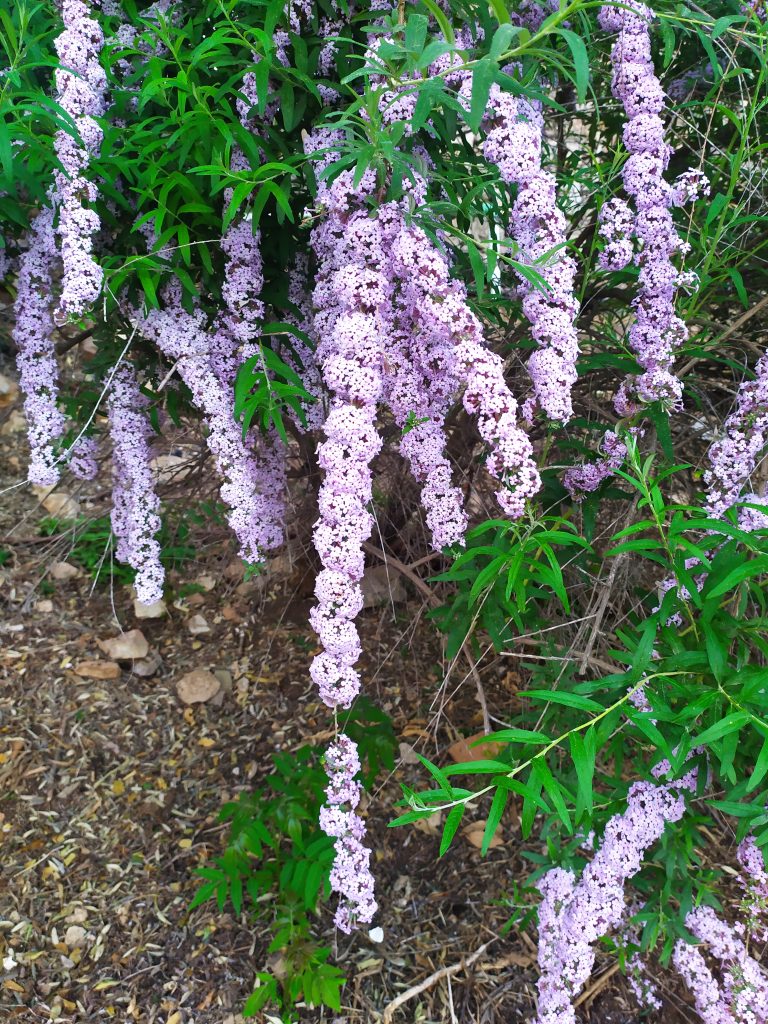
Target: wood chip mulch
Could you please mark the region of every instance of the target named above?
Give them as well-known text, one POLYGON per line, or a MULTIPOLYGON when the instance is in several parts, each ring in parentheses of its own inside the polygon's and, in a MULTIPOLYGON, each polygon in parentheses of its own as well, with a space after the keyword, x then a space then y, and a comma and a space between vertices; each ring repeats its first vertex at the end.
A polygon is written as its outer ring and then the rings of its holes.
MULTIPOLYGON (((166 617, 137 622, 126 586, 92 588, 86 572, 55 582, 46 573, 52 562, 68 557, 67 538, 40 539, 37 527, 46 513, 26 487, 16 487, 2 497, 0 549, 11 552, 0 572, 0 1020, 23 1024, 115 1021, 145 1024, 241 1024, 240 1011, 267 959, 267 939, 250 921, 204 907, 187 911, 197 885, 193 872, 220 852, 226 831, 216 820, 221 803, 258 784, 271 767, 270 754, 329 738, 328 717, 315 698, 306 668, 315 642, 307 621, 307 588, 288 572, 248 583, 228 572, 233 550, 227 538, 202 548, 185 581, 201 580, 196 592, 170 603, 166 617), (115 668, 84 668, 82 663, 113 664, 98 644, 137 627, 149 641, 155 672, 138 676, 128 661, 115 668), (185 707, 176 693, 177 679, 194 669, 212 670, 223 685, 214 700, 185 707)), ((511 911, 503 900, 528 873, 515 823, 504 819, 500 843, 481 859, 477 828, 460 833, 446 857, 437 860, 440 830, 435 823, 388 830, 401 781, 424 784, 414 749, 432 758, 483 727, 474 678, 457 677, 434 704, 446 664, 418 593, 402 602, 368 610, 361 618, 368 693, 393 719, 401 754, 397 772, 377 786, 366 809, 377 877, 383 938, 334 935, 330 907, 323 908, 316 929, 348 976, 341 1015, 303 1011, 301 1020, 359 1024, 389 1020, 394 1024, 521 1024, 533 1016, 536 974, 535 930, 500 932, 511 911), (421 985, 399 1008, 392 1001, 421 985)), ((627 1024, 638 1016, 621 976, 610 972, 611 960, 599 954, 595 980, 579 1010, 584 1021, 627 1024)), ((503 665, 491 662, 481 670, 488 703, 498 716, 513 711, 519 680, 503 665)), ((0 462, 9 468, 0 488, 20 482, 24 457, 18 432, 0 433, 0 462)), ((83 511, 104 514, 104 494, 81 499, 83 511)), ((667 1013, 664 1021, 693 1019, 667 1013)))

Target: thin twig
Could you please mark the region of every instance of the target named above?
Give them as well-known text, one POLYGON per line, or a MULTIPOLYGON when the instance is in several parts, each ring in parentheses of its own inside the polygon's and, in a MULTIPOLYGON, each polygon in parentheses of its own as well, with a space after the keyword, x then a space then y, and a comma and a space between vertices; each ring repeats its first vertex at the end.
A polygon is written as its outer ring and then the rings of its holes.
POLYGON ((449 977, 469 967, 479 959, 496 939, 492 939, 480 947, 468 957, 458 963, 438 970, 418 984, 406 990, 389 1003, 384 1009, 382 1015, 382 1024, 391 1024, 392 1018, 396 1010, 404 1004, 428 989, 441 980, 449 977))
POLYGON ((362 546, 364 550, 378 558, 410 581, 433 607, 439 604, 439 600, 424 580, 415 573, 410 567, 393 556, 386 553, 368 542, 364 542, 362 546))

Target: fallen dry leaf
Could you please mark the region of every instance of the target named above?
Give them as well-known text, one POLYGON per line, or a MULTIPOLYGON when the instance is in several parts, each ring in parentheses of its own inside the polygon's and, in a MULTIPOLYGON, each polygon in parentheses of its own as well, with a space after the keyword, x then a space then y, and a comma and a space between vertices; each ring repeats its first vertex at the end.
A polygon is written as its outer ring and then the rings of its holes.
POLYGON ((447 753, 455 763, 483 760, 495 760, 504 748, 505 744, 493 741, 482 742, 475 746, 471 745, 476 741, 483 739, 484 733, 478 733, 469 737, 460 739, 447 748, 447 753))
POLYGON ((89 660, 80 662, 75 666, 74 671, 78 676, 85 678, 104 680, 116 679, 120 677, 121 671, 120 667, 116 662, 99 660, 89 660))
POLYGON ((206 670, 197 669, 182 676, 176 683, 177 692, 181 701, 186 704, 203 703, 211 699, 219 691, 221 684, 214 674, 206 670))
MULTIPOLYGON (((481 819, 467 825, 462 829, 462 833, 472 846, 478 849, 482 847, 483 838, 486 824, 486 819, 481 819)), ((500 834, 498 827, 489 845, 489 849, 494 849, 503 845, 503 840, 500 834)))
POLYGON ((99 648, 110 657, 118 661, 128 661, 146 657, 149 650, 149 645, 143 633, 138 628, 124 633, 116 637, 97 641, 99 648))
POLYGON ((47 494, 42 501, 42 506, 49 515, 53 517, 65 520, 75 519, 79 515, 80 507, 78 501, 65 492, 55 492, 47 494))
POLYGON ((399 753, 400 759, 404 764, 411 765, 419 764, 420 762, 417 754, 412 745, 404 742, 399 742, 399 753))

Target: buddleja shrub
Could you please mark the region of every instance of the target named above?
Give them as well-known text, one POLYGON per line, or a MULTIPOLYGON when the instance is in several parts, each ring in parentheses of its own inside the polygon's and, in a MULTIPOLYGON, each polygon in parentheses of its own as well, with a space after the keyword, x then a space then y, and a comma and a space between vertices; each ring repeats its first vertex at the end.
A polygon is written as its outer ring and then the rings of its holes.
MULTIPOLYGON (((526 657, 531 679, 518 716, 493 737, 504 745, 497 760, 443 768, 425 760, 430 789, 405 795, 403 823, 445 809, 444 853, 466 812, 486 817, 485 850, 511 799, 521 802, 522 836, 541 840, 535 861, 540 951, 538 1022, 570 1022, 600 939, 614 943, 642 1003, 660 1005, 643 954, 653 949, 683 977, 702 1020, 768 1020, 768 983, 748 944, 765 934, 768 748, 763 592, 768 536, 762 464, 768 425, 768 362, 748 333, 764 306, 765 189, 761 170, 766 42, 763 4, 559 3, 402 0, 392 8, 344 2, 62 2, 61 7, 20 3, 4 11, 0 207, 3 213, 3 274, 16 297, 14 333, 29 430, 31 483, 54 487, 63 471, 92 477, 99 447, 111 452, 115 555, 134 570, 138 599, 151 603, 163 594, 162 510, 150 464, 153 439, 170 424, 200 420, 230 526, 249 567, 281 543, 289 498, 286 464, 307 488, 319 485, 313 540, 321 564, 311 620, 320 644, 308 670, 335 719, 358 696, 360 581, 374 520, 394 544, 401 526, 372 477, 383 448, 399 451, 420 490, 424 544, 444 553, 454 595, 436 615, 454 657, 484 643, 526 657), (744 906, 723 908, 702 850, 713 813, 734 828, 744 906), (59 394, 55 337, 76 338, 84 327, 98 350, 75 394, 59 394), (466 508, 488 508, 485 523, 470 522, 466 508)), ((323 760, 327 782, 318 821, 334 852, 327 879, 339 898, 334 922, 345 932, 372 921, 377 909, 360 801, 358 745, 339 728, 323 760)))

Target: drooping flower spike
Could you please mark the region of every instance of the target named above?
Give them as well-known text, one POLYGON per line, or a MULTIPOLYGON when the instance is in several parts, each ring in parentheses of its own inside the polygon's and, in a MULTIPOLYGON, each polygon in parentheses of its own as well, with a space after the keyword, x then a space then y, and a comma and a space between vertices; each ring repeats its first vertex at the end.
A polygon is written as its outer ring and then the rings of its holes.
POLYGON ((24 412, 27 420, 30 455, 28 478, 31 483, 50 487, 58 482, 60 474, 55 448, 63 433, 65 421, 57 406, 59 375, 53 339, 54 324, 51 312, 51 295, 53 287, 53 266, 56 256, 56 245, 53 224, 53 210, 44 207, 37 215, 30 231, 27 251, 22 254, 19 267, 13 336, 17 349, 17 365, 21 390, 25 397, 24 412))
POLYGON ((63 318, 82 316, 99 296, 104 273, 93 255, 93 237, 99 227, 99 219, 92 207, 97 198, 97 186, 85 176, 90 160, 100 147, 103 133, 98 121, 105 111, 106 75, 99 62, 104 36, 90 3, 85 0, 62 0, 62 15, 64 28, 54 42, 61 66, 55 72, 58 102, 73 121, 77 137, 62 128, 55 133, 54 146, 61 166, 54 174, 54 201, 58 211, 57 233, 60 240, 63 265, 62 287, 57 315, 63 318))
POLYGON ((157 535, 161 527, 160 502, 156 494, 150 444, 152 432, 147 413, 149 401, 141 392, 133 366, 125 363, 119 367, 112 380, 107 400, 109 427, 113 445, 113 484, 111 523, 117 541, 116 556, 119 561, 132 567, 136 571, 135 586, 137 601, 148 606, 162 599, 165 574, 160 558, 161 550, 157 535))

